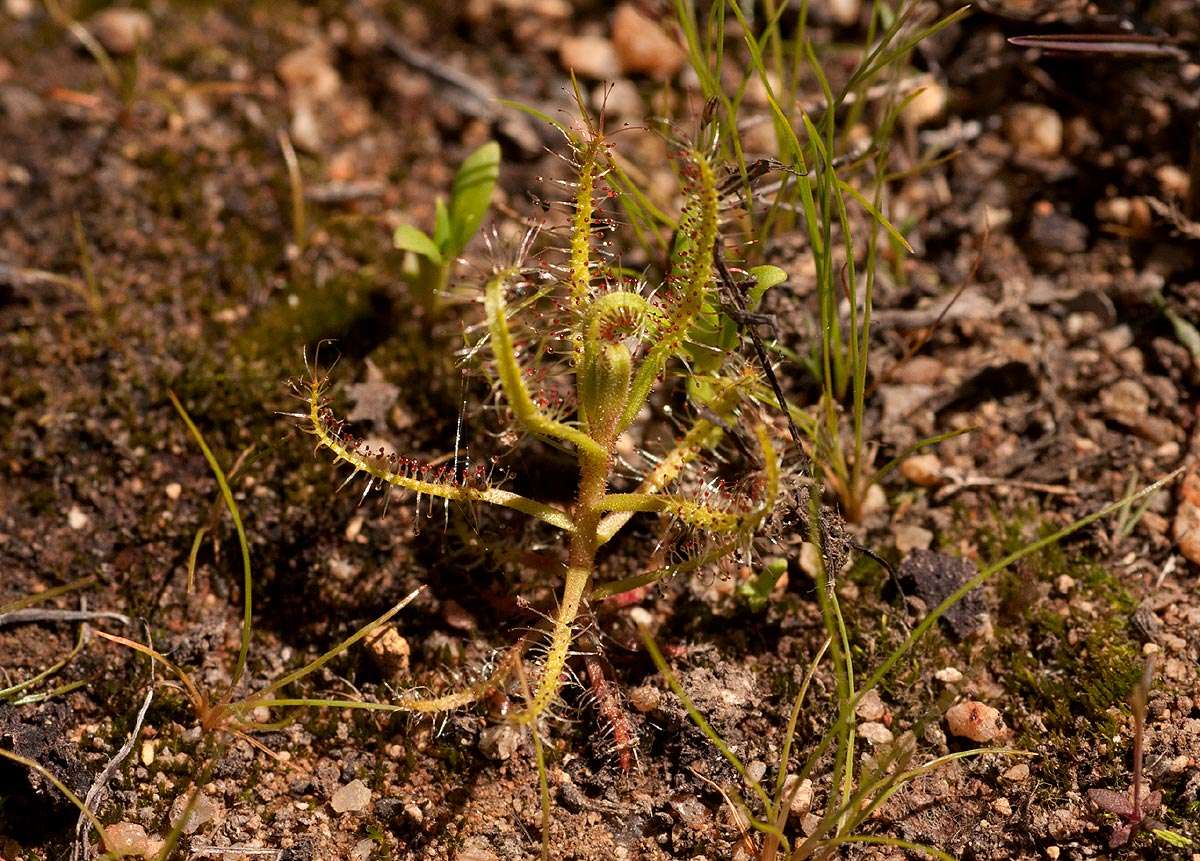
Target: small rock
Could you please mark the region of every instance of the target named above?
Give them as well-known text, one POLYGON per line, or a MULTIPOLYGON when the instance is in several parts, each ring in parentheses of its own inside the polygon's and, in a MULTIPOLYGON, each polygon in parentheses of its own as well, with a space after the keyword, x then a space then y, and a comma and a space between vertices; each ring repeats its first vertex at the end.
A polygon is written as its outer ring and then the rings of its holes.
POLYGON ((560 46, 559 59, 561 64, 567 71, 573 71, 576 75, 597 80, 614 80, 620 76, 620 62, 613 44, 607 39, 599 36, 584 35, 565 38, 560 46))
POLYGON ((520 731, 515 727, 509 724, 499 724, 483 730, 480 734, 478 745, 479 750, 488 758, 497 761, 504 761, 509 760, 520 745, 520 731))
POLYGON ((873 689, 864 694, 855 708, 856 715, 864 721, 878 721, 882 719, 887 710, 881 699, 877 690, 873 689))
POLYGON ((888 500, 884 490, 877 482, 868 487, 861 506, 861 514, 863 518, 867 518, 874 514, 880 514, 886 512, 889 506, 888 500))
POLYGON ((1069 254, 1083 252, 1088 248, 1089 229, 1081 222, 1052 209, 1044 213, 1035 213, 1029 225, 1029 238, 1036 245, 1045 250, 1069 254))
POLYGON ((1188 172, 1173 164, 1167 164, 1160 167, 1155 171, 1155 175, 1159 182, 1164 195, 1169 198, 1186 199, 1190 192, 1191 181, 1188 172))
POLYGON ((803 572, 813 579, 816 580, 821 572, 821 557, 820 550, 817 545, 811 542, 803 542, 800 549, 799 558, 799 564, 803 572))
POLYGON ((369 634, 365 642, 366 649, 379 668, 391 677, 402 677, 408 675, 411 650, 408 642, 394 627, 388 626, 369 634))
POLYGON ((597 85, 592 94, 592 104, 597 111, 602 110, 609 116, 631 119, 640 119, 645 110, 642 98, 636 86, 632 81, 623 78, 610 83, 597 85))
MULTIPOLYGON (((183 833, 189 835, 193 834, 220 816, 223 810, 220 804, 201 792, 197 797, 189 815, 182 828, 183 833)), ((190 795, 185 793, 177 798, 172 805, 171 812, 172 822, 176 821, 183 813, 187 806, 190 795)))
POLYGON ((1096 216, 1099 220, 1124 225, 1129 223, 1132 215, 1132 204, 1128 198, 1118 196, 1097 201, 1094 208, 1096 216))
POLYGON ((874 745, 889 744, 894 740, 894 734, 883 724, 878 722, 871 721, 862 723, 858 727, 858 734, 869 742, 874 745))
POLYGON ((888 422, 894 422, 903 421, 932 397, 936 389, 930 385, 908 384, 906 385, 882 385, 878 391, 882 402, 883 421, 888 422))
POLYGON ((132 54, 143 44, 149 41, 153 34, 153 23, 149 15, 138 9, 114 6, 104 9, 90 19, 90 29, 93 35, 109 53, 118 56, 132 54))
POLYGON ((324 44, 314 43, 285 54, 276 65, 276 73, 287 88, 291 97, 305 98, 318 102, 329 101, 339 93, 341 82, 340 75, 333 66, 329 50, 324 44))
POLYGON ((1029 779, 1030 775, 1030 769, 1028 764, 1022 762, 1015 765, 1003 772, 1002 777, 1005 780, 1014 783, 1022 783, 1029 779))
POLYGON ((898 382, 903 383, 925 385, 934 385, 943 380, 946 368, 942 362, 930 356, 919 355, 900 365, 893 374, 893 378, 898 382))
POLYGON ((1003 735, 1006 730, 1000 713, 997 709, 977 701, 964 701, 951 706, 945 714, 948 728, 953 735, 981 743, 989 742, 1003 735))
POLYGON ((451 599, 445 602, 442 609, 442 617, 446 624, 455 629, 466 632, 474 631, 477 627, 477 623, 472 614, 455 601, 451 599))
POLYGON ((798 775, 790 775, 785 779, 784 790, 784 799, 790 799, 789 810, 791 815, 802 817, 811 810, 814 794, 813 783, 811 779, 799 780, 798 775))
POLYGON ((905 459, 900 466, 901 474, 914 484, 927 487, 936 485, 940 482, 943 467, 940 459, 936 454, 927 453, 913 456, 905 459))
POLYGON ((162 849, 163 841, 148 835, 144 827, 138 824, 129 822, 119 822, 104 828, 105 843, 109 851, 118 856, 140 856, 146 859, 153 859, 162 849))
POLYGON ((1100 346, 1111 355, 1116 355, 1134 344, 1132 329, 1126 324, 1120 324, 1098 335, 1097 340, 1100 346))
POLYGON ((338 789, 333 795, 330 802, 333 809, 336 813, 357 812, 364 810, 371 801, 371 792, 361 779, 356 779, 338 789))
POLYGON ((936 81, 931 79, 902 109, 902 117, 909 125, 918 126, 936 119, 942 114, 945 109, 948 99, 946 88, 936 81))
POLYGON ((69 510, 67 514, 67 518, 69 527, 74 530, 82 530, 88 527, 90 523, 90 517, 80 509, 77 505, 73 505, 69 510))
POLYGON ((1006 118, 1005 127, 1008 138, 1017 153, 1023 157, 1041 159, 1055 158, 1061 153, 1063 142, 1063 123, 1058 113, 1045 105, 1030 103, 1020 103, 1011 108, 1006 118))
POLYGON ((1200 470, 1193 468, 1185 476, 1180 489, 1180 498, 1172 529, 1173 538, 1180 552, 1193 563, 1200 565, 1200 470))
POLYGON ((937 670, 934 674, 934 678, 938 681, 944 684, 956 684, 963 680, 963 673, 956 668, 952 667, 948 667, 937 670))
POLYGON ((1055 845, 1049 845, 1045 851, 1047 857, 1053 861, 1057 861, 1061 854, 1061 850, 1059 846, 1055 845))
POLYGON ((1129 427, 1136 427, 1146 418, 1150 402, 1150 396, 1143 384, 1131 379, 1123 379, 1100 392, 1099 398, 1102 410, 1107 417, 1129 427))
POLYGON ((827 0, 829 13, 836 23, 842 26, 851 26, 857 23, 862 9, 862 0, 827 0))
POLYGON ((641 685, 629 691, 628 700, 635 710, 643 714, 656 710, 661 703, 662 693, 658 688, 650 685, 641 685))
POLYGON ((1076 581, 1069 574, 1060 574, 1055 580, 1055 588, 1058 593, 1065 595, 1070 593, 1076 584, 1076 581))
POLYGON ((493 852, 481 847, 465 847, 454 856, 454 861, 500 861, 493 852))
POLYGON ((176 482, 172 482, 165 486, 165 493, 168 499, 172 501, 176 501, 180 498, 182 491, 182 487, 180 483, 176 482))
POLYGON ((897 549, 904 557, 916 549, 929 549, 934 536, 931 531, 915 525, 899 524, 893 527, 893 533, 897 549))
POLYGON ((376 842, 370 838, 364 838, 356 843, 350 854, 351 861, 366 861, 371 855, 376 842))
POLYGON ((614 14, 612 24, 612 41, 622 69, 627 73, 645 74, 657 80, 667 80, 675 76, 684 65, 687 56, 684 48, 654 20, 644 15, 630 3, 622 3, 614 14))
POLYGON ((997 797, 992 803, 992 809, 1000 816, 1005 818, 1010 817, 1013 811, 1011 804, 1006 797, 997 797))
POLYGON ((33 0, 5 0, 4 8, 7 14, 17 20, 22 20, 33 14, 35 7, 33 0))

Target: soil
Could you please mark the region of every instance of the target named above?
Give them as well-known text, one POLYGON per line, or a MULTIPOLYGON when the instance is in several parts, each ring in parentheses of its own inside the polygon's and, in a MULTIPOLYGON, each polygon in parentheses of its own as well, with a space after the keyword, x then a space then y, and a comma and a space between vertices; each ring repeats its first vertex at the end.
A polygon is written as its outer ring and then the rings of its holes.
MULTIPOLYGON (((39 4, 6 0, 0 43, 0 604, 81 579, 90 583, 44 606, 125 613, 91 627, 146 641, 215 692, 228 685, 238 649, 242 602, 238 543, 211 472, 167 398, 176 392, 227 469, 249 534, 254 568, 254 634, 245 688, 254 689, 327 650, 418 586, 424 591, 394 622, 409 656, 359 647, 302 684, 308 696, 385 700, 399 687, 460 685, 554 604, 554 583, 520 554, 547 537, 521 517, 360 502, 297 426, 287 381, 315 362, 330 372, 336 404, 364 436, 432 460, 454 450, 460 421, 468 450, 496 450, 496 425, 480 375, 460 372, 461 331, 479 321, 472 291, 489 255, 477 241, 453 281, 466 300, 441 320, 425 316, 406 291, 390 233, 401 220, 428 226, 461 158, 493 135, 505 154, 493 218, 503 243, 537 220, 564 221, 554 180, 569 178, 557 131, 480 98, 489 92, 570 117, 570 80, 559 59, 566 38, 610 33, 607 4, 478 0, 467 3, 149 3, 147 39, 105 69, 39 4), (299 147, 306 222, 297 226, 280 129, 299 147), (202 526, 193 592, 188 591, 189 553, 202 526)), ((899 583, 860 553, 837 581, 856 666, 870 669, 970 571, 1177 468, 1200 465, 1200 355, 1186 333, 1200 317, 1196 222, 1200 64, 1178 56, 1061 58, 1007 44, 1006 36, 1119 29, 1200 40, 1200 13, 1190 0, 1039 3, 995 0, 917 49, 911 65, 945 101, 901 128, 895 163, 915 171, 895 181, 893 214, 917 252, 879 279, 866 428, 879 466, 925 436, 976 426, 889 475, 852 536, 908 573, 899 583)), ((1187 498, 1176 481, 1135 517, 1104 519, 994 578, 949 625, 935 627, 882 685, 873 724, 918 734, 917 763, 974 745, 951 734, 942 714, 956 697, 998 708, 1007 732, 995 741, 1033 755, 960 758, 912 781, 874 814, 865 830, 977 858, 1198 857, 1149 833, 1110 849, 1115 819, 1087 803, 1089 789, 1126 790, 1132 779, 1132 695, 1147 655, 1156 657, 1144 742, 1146 782, 1163 794, 1162 825, 1200 841, 1200 523, 1186 533, 1187 498)), ((159 672, 142 733, 96 809, 102 819, 166 836, 196 778, 204 789, 175 857, 521 859, 540 852, 540 800, 531 739, 501 722, 502 701, 430 721, 333 709, 303 709, 281 728, 226 740, 213 757, 188 702, 159 672), (370 791, 365 807, 334 800, 355 779, 370 791)), ((741 782, 653 669, 624 606, 603 602, 593 628, 637 748, 627 773, 582 665, 543 735, 549 744, 553 858, 682 859, 750 857, 721 785, 741 782)), ((675 580, 639 599, 680 681, 730 748, 773 781, 792 699, 825 634, 798 538, 779 538, 793 561, 764 608, 738 594, 739 574, 675 580)), ((38 702, 0 705, 0 746, 37 761, 81 795, 126 740, 152 678, 147 659, 93 634, 80 654, 38 691, 83 682, 38 702)), ((7 762, 0 771, 0 858, 57 859, 70 854, 76 813, 44 779, 7 762)), ((762 251, 790 275, 767 299, 782 344, 806 356, 812 347, 813 273, 801 233, 784 232, 762 251)), ((0 624, 0 666, 12 685, 72 651, 77 623, 0 624)), ((568 503, 574 475, 562 454, 528 440, 498 440, 512 488, 568 503)), ((630 75, 640 109, 692 129, 703 102, 686 70, 669 83, 630 75)), ((614 138, 656 194, 675 186, 662 137, 633 129, 614 138)), ((816 674, 797 733, 798 752, 815 746, 834 713, 835 683, 826 663, 816 674)), ((864 32, 813 5, 814 37, 837 65, 864 32)), ((638 523, 603 561, 604 577, 635 573, 655 533, 638 523)), ((810 403, 816 387, 802 364, 782 362, 779 373, 789 395, 810 403)), ((826 757, 814 773, 814 812, 824 808, 833 764, 826 757)), ((743 121, 770 131, 768 106, 748 96, 743 121)), ((858 846, 847 857, 904 857, 899 848, 858 846)), ((87 23, 103 4, 87 0, 66 11, 87 23)), ((772 135, 752 134, 753 155, 772 156, 772 135)))

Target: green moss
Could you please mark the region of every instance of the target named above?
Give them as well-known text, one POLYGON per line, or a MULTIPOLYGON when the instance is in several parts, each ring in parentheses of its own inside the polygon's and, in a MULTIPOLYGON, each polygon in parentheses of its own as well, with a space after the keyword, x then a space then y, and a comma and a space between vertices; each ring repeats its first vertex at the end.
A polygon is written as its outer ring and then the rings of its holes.
MULTIPOLYGON (((1141 672, 1141 651, 1127 621, 1137 602, 1121 582, 1098 563, 1083 556, 1078 550, 1059 545, 1047 547, 996 578, 999 609, 996 627, 996 645, 990 657, 1000 680, 1019 705, 1017 746, 1041 752, 1045 773, 1055 785, 1069 785, 1071 774, 1095 756, 1095 749, 1118 732, 1118 722, 1141 672), (1075 582, 1067 600, 1050 602, 1045 598, 1054 582, 1064 574, 1075 582)), ((978 530, 976 536, 983 558, 998 558, 1052 529, 1045 525, 1027 528, 1041 519, 1029 510, 999 522, 993 530, 978 530)))

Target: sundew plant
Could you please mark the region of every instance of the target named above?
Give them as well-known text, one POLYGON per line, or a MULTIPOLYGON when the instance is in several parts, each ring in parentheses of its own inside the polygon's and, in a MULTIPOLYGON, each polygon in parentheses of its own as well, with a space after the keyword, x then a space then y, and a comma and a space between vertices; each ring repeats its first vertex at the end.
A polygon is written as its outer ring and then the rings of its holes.
POLYGON ((418 712, 440 712, 470 704, 489 690, 518 678, 529 683, 526 705, 511 718, 519 724, 532 725, 556 702, 586 602, 657 581, 671 574, 695 571, 749 553, 753 538, 775 506, 780 485, 780 467, 769 429, 746 394, 760 388, 757 368, 742 361, 733 347, 707 357, 703 374, 703 404, 672 411, 692 415, 669 450, 643 453, 650 465, 631 492, 613 492, 622 435, 640 436, 639 416, 652 397, 681 391, 672 383, 695 336, 719 328, 718 176, 708 154, 697 147, 676 147, 684 201, 666 274, 653 282, 630 276, 600 252, 603 201, 621 194, 608 183, 609 145, 600 130, 586 118, 581 133, 568 133, 575 172, 569 230, 559 258, 539 261, 531 253, 534 236, 528 235, 513 259, 494 265, 481 286, 486 335, 470 352, 486 357, 507 421, 516 430, 571 450, 579 468, 574 503, 563 509, 489 483, 481 459, 468 469, 456 462, 435 467, 377 450, 350 437, 325 401, 325 380, 315 374, 306 385, 307 427, 338 464, 345 464, 371 488, 406 491, 413 496, 474 505, 487 503, 520 511, 557 529, 562 534, 561 591, 540 647, 527 648, 529 637, 514 646, 489 676, 468 688, 436 696, 408 694, 395 707, 418 712), (639 511, 669 519, 677 543, 670 561, 618 582, 596 583, 596 555, 639 511), (736 436, 748 476, 727 484, 718 481, 704 455, 730 436, 736 436))

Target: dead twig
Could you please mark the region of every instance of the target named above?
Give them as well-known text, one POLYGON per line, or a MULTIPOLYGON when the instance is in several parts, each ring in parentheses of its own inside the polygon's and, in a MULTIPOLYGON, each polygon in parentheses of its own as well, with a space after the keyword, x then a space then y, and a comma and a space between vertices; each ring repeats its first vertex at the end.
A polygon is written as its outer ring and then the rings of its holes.
POLYGON ((44 622, 61 622, 92 621, 101 619, 115 621, 124 625, 130 625, 131 621, 129 617, 119 613, 107 611, 70 610, 54 609, 35 609, 16 610, 0 614, 0 626, 16 624, 24 624, 44 622))

